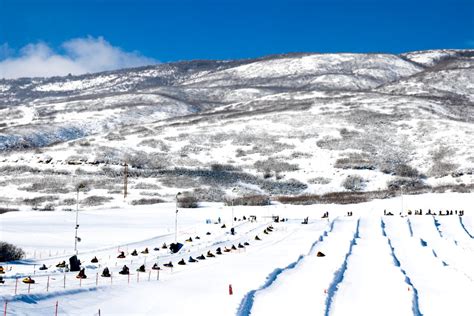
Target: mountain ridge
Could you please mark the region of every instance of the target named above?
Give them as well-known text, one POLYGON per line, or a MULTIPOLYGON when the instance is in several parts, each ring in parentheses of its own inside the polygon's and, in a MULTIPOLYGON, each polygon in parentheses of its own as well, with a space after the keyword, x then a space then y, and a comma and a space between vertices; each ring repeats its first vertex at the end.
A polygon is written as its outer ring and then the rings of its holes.
MULTIPOLYGON (((338 191, 375 191, 389 188, 402 181, 413 187, 473 184, 474 150, 469 144, 474 134, 474 50, 433 50, 412 52, 397 55, 383 54, 317 54, 297 53, 234 61, 194 61, 164 64, 78 76, 5 80, 0 80, 0 150, 4 155, 0 168, 7 171, 5 184, 14 181, 8 167, 22 162, 30 166, 38 165, 39 174, 50 167, 65 169, 70 175, 85 167, 95 177, 110 182, 110 170, 104 173, 103 168, 119 168, 125 161, 138 170, 148 170, 158 176, 148 179, 163 188, 163 197, 178 189, 207 190, 205 196, 221 196, 229 187, 238 186, 244 191, 269 193, 276 187, 287 188, 290 195, 315 194, 338 191), (200 173, 186 172, 191 179, 187 185, 181 176, 171 171, 159 174, 152 170, 181 170, 206 169, 216 165, 227 166, 244 174, 219 182, 221 193, 212 193, 214 180, 200 173), (342 183, 351 177, 361 177, 360 187, 342 183)), ((19 172, 19 178, 29 178, 31 174, 19 172)), ((15 185, 20 200, 24 190, 15 185)), ((284 194, 286 189, 279 189, 273 193, 284 194)))

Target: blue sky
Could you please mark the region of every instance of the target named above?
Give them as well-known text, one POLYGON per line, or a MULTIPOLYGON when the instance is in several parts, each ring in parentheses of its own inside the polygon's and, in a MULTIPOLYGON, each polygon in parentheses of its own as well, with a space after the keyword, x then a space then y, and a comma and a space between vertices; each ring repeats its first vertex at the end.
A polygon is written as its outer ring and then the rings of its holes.
POLYGON ((229 0, 212 1, 208 0, 155 0, 0 0, 0 60, 21 54, 21 49, 30 44, 43 43, 56 54, 67 54, 62 46, 65 42, 79 38, 101 39, 124 52, 134 52, 151 60, 163 62, 194 59, 223 59, 244 58, 288 52, 384 52, 397 53, 415 50, 442 48, 474 48, 474 0, 312 0, 239 1, 229 0))

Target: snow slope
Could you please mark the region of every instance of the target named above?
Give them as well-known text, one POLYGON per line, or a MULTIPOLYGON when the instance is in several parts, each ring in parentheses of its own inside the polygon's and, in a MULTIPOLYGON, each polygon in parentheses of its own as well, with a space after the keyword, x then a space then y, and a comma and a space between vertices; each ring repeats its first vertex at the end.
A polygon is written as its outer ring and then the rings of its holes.
POLYGON ((79 256, 84 263, 88 278, 81 281, 75 278, 75 274, 53 266, 58 262, 68 258, 72 251, 74 212, 13 212, 0 215, 2 240, 15 241, 29 252, 26 261, 2 264, 6 269, 5 284, 0 287, 0 300, 7 301, 8 315, 36 315, 53 314, 56 301, 60 314, 79 315, 110 314, 121 315, 286 315, 293 313, 300 315, 447 315, 470 315, 474 306, 470 297, 474 290, 472 260, 474 246, 473 231, 472 194, 450 194, 409 195, 404 201, 404 211, 418 209, 465 211, 464 216, 399 215, 400 199, 378 200, 358 205, 328 205, 294 206, 278 204, 265 207, 234 207, 235 217, 257 215, 257 222, 235 221, 236 236, 229 234, 232 210, 219 204, 208 204, 200 209, 178 211, 178 241, 193 237, 178 254, 170 254, 164 248, 154 252, 153 248, 173 241, 174 206, 170 204, 157 207, 140 206, 133 209, 117 209, 81 211, 79 235, 84 239, 79 245, 79 256), (182 266, 176 264, 183 258, 194 257, 245 242, 249 246, 182 266), (29 288, 20 282, 15 296, 15 278, 30 275, 38 282, 29 288), (105 265, 111 269, 113 279, 97 276, 105 265), (130 278, 117 274, 123 264, 130 266, 130 278), (269 221, 272 214, 289 218, 286 222, 273 223, 269 221), (129 255, 133 248, 139 251, 149 247, 150 254, 129 255), (159 273, 149 268, 155 261, 163 268, 159 273), (127 254, 127 259, 116 259, 119 249, 127 254), (144 274, 135 271, 142 263, 147 267, 144 274), (46 271, 38 271, 38 264, 52 266, 46 271), (171 260, 174 266, 171 270, 161 265, 171 260), (303 226, 300 221, 309 215, 309 224, 303 226), (383 209, 397 215, 383 217, 383 209), (88 262, 96 255, 100 262, 96 264, 88 262), (320 218, 325 211, 329 211, 329 219, 320 218), (53 252, 63 247, 66 254, 53 252), (346 211, 353 211, 353 217, 346 216, 346 211), (49 220, 52 224, 46 230, 44 225, 49 220), (324 252, 324 257, 317 257, 317 252, 324 252), (229 295, 229 284, 234 294, 229 295), (271 224, 273 231, 266 230, 271 224), (261 240, 254 240, 257 234, 261 240))
POLYGON ((122 199, 117 179, 124 161, 128 161, 137 187, 156 186, 160 192, 142 189, 131 192, 132 202, 152 196, 169 202, 178 191, 196 191, 200 200, 221 202, 226 192, 237 186, 245 194, 280 195, 324 194, 352 190, 345 182, 360 176, 362 184, 355 189, 367 192, 388 190, 391 196, 403 185, 412 192, 473 191, 474 149, 470 144, 473 137, 474 54, 473 50, 436 50, 398 55, 384 54, 331 54, 301 53, 267 56, 253 59, 224 61, 193 61, 173 63, 78 76, 0 80, 0 173, 3 185, 12 187, 8 194, 0 193, 0 205, 31 209, 49 206, 65 210, 73 192, 70 180, 75 175, 83 181, 91 181, 91 189, 107 192, 111 205, 122 199))

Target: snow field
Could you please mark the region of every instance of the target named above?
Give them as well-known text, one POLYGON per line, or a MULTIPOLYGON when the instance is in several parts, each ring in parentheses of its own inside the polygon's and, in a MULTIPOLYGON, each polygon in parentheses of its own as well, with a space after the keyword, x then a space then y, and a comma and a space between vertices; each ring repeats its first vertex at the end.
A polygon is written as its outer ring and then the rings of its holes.
POLYGON ((234 216, 257 215, 257 223, 242 221, 235 223, 236 235, 230 234, 232 208, 210 203, 193 210, 180 209, 178 216, 178 240, 185 244, 179 254, 171 254, 162 249, 154 252, 153 247, 174 241, 174 204, 81 211, 79 235, 84 239, 79 245, 79 258, 83 261, 88 279, 76 280, 76 272, 65 273, 54 266, 72 253, 74 212, 13 212, 0 215, 0 238, 30 250, 67 249, 66 254, 41 259, 29 258, 20 262, 1 263, 6 269, 5 284, 0 285, 0 302, 8 301, 8 315, 53 315, 56 301, 60 315, 96 315, 100 308, 102 315, 310 315, 469 315, 474 308, 471 295, 474 291, 471 266, 474 243, 473 219, 469 201, 473 197, 463 194, 428 194, 419 196, 406 196, 403 201, 404 209, 443 210, 465 209, 465 216, 399 216, 400 198, 378 200, 356 205, 312 205, 308 206, 274 205, 266 207, 235 207, 234 216), (178 260, 223 248, 245 242, 251 243, 247 248, 181 266, 176 265, 178 260), (31 286, 29 295, 27 285, 20 282, 14 296, 15 278, 31 274, 36 264, 35 285, 31 286), (274 230, 268 234, 263 233, 272 214, 289 218, 288 222, 272 223, 274 230), (98 277, 106 265, 112 271, 113 279, 98 277), (117 274, 124 263, 130 267, 130 277, 117 274), (157 261, 162 268, 160 275, 150 267, 157 261), (116 259, 119 248, 127 254, 126 259, 116 259), (51 268, 41 274, 37 268, 44 263, 51 268), (147 269, 144 274, 135 270, 143 263, 147 269), (174 265, 172 270, 161 266, 170 260, 174 265), (396 216, 382 216, 384 209, 393 212, 396 216), (308 225, 301 225, 302 217, 310 217, 308 225), (98 265, 89 262, 95 255, 99 260, 98 265), (330 212, 329 220, 320 217, 326 211, 330 212), (227 228, 215 223, 219 216, 227 228), (146 247, 150 248, 148 255, 139 253, 146 247), (133 249, 138 250, 138 257, 130 256, 133 249), (348 218, 345 211, 353 211, 354 216, 348 218), (318 251, 324 252, 325 257, 317 257, 318 251), (193 243, 183 241, 193 236, 193 243), (229 296, 229 284, 234 294, 229 296), (258 234, 262 241, 253 239, 258 234), (64 289, 64 274, 67 282, 64 289))
MULTIPOLYGON (((317 234, 312 234, 315 242, 309 253, 296 264, 293 269, 288 269, 281 273, 271 285, 264 289, 257 291, 250 315, 287 315, 293 313, 298 315, 319 314, 323 315, 326 308, 327 292, 333 282, 349 248, 357 228, 356 221, 337 219, 332 223, 331 227, 318 237, 317 234), (323 252, 327 257, 315 257, 318 251, 323 252), (288 297, 288 293, 295 294, 288 297)), ((241 307, 241 315, 248 315, 241 307)))
MULTIPOLYGON (((437 255, 439 254, 428 246, 424 246, 419 237, 426 239, 432 232, 432 227, 425 226, 426 231, 420 231, 418 226, 413 228, 413 238, 410 234, 409 222, 405 219, 399 218, 395 218, 385 222, 387 235, 393 246, 394 252, 399 262, 401 268, 405 271, 407 276, 412 284, 415 291, 420 313, 413 313, 420 315, 471 315, 473 304, 471 295, 474 290, 474 285, 467 276, 455 269, 450 264, 446 265, 437 255)), ((414 220, 414 222, 429 221, 434 226, 432 219, 424 217, 414 220)), ((410 216, 410 222, 414 219, 410 216)), ((455 264, 461 264, 457 260, 455 264)))
POLYGON ((389 244, 382 231, 380 218, 364 218, 360 219, 359 236, 347 260, 347 268, 335 295, 328 314, 335 315, 410 315, 412 311, 412 294, 411 287, 405 281, 405 277, 394 261, 389 244))

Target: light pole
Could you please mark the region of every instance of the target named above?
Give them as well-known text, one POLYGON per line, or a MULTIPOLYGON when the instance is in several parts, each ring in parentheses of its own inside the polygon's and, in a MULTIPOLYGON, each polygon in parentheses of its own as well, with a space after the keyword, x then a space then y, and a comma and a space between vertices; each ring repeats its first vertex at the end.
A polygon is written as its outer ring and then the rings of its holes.
POLYGON ((75 239, 74 250, 77 257, 78 253, 77 245, 79 237, 78 236, 78 230, 79 226, 78 221, 78 214, 79 196, 79 192, 81 188, 84 188, 84 183, 83 185, 82 183, 77 186, 76 206, 76 210, 75 227, 75 239))
POLYGON ((231 218, 232 222, 230 223, 232 223, 231 227, 233 228, 234 224, 234 198, 233 196, 231 200, 232 208, 232 220, 231 218))
MULTIPOLYGON (((269 197, 269 202, 268 213, 270 213, 270 211, 272 203, 272 195, 270 192, 269 197)), ((270 219, 274 216, 270 217, 270 214, 268 214, 268 215, 270 219)))
POLYGON ((400 185, 401 201, 401 212, 403 215, 403 187, 404 186, 400 185))
MULTIPOLYGON (((234 225, 234 200, 235 198, 233 194, 232 196, 231 202, 232 204, 232 219, 231 223, 233 224, 231 226, 233 229, 234 225)), ((232 191, 234 194, 237 190, 238 189, 234 187, 232 190, 232 191)))
POLYGON ((176 195, 176 204, 175 221, 175 243, 177 243, 177 223, 178 207, 178 198, 181 194, 181 192, 178 192, 176 195))

